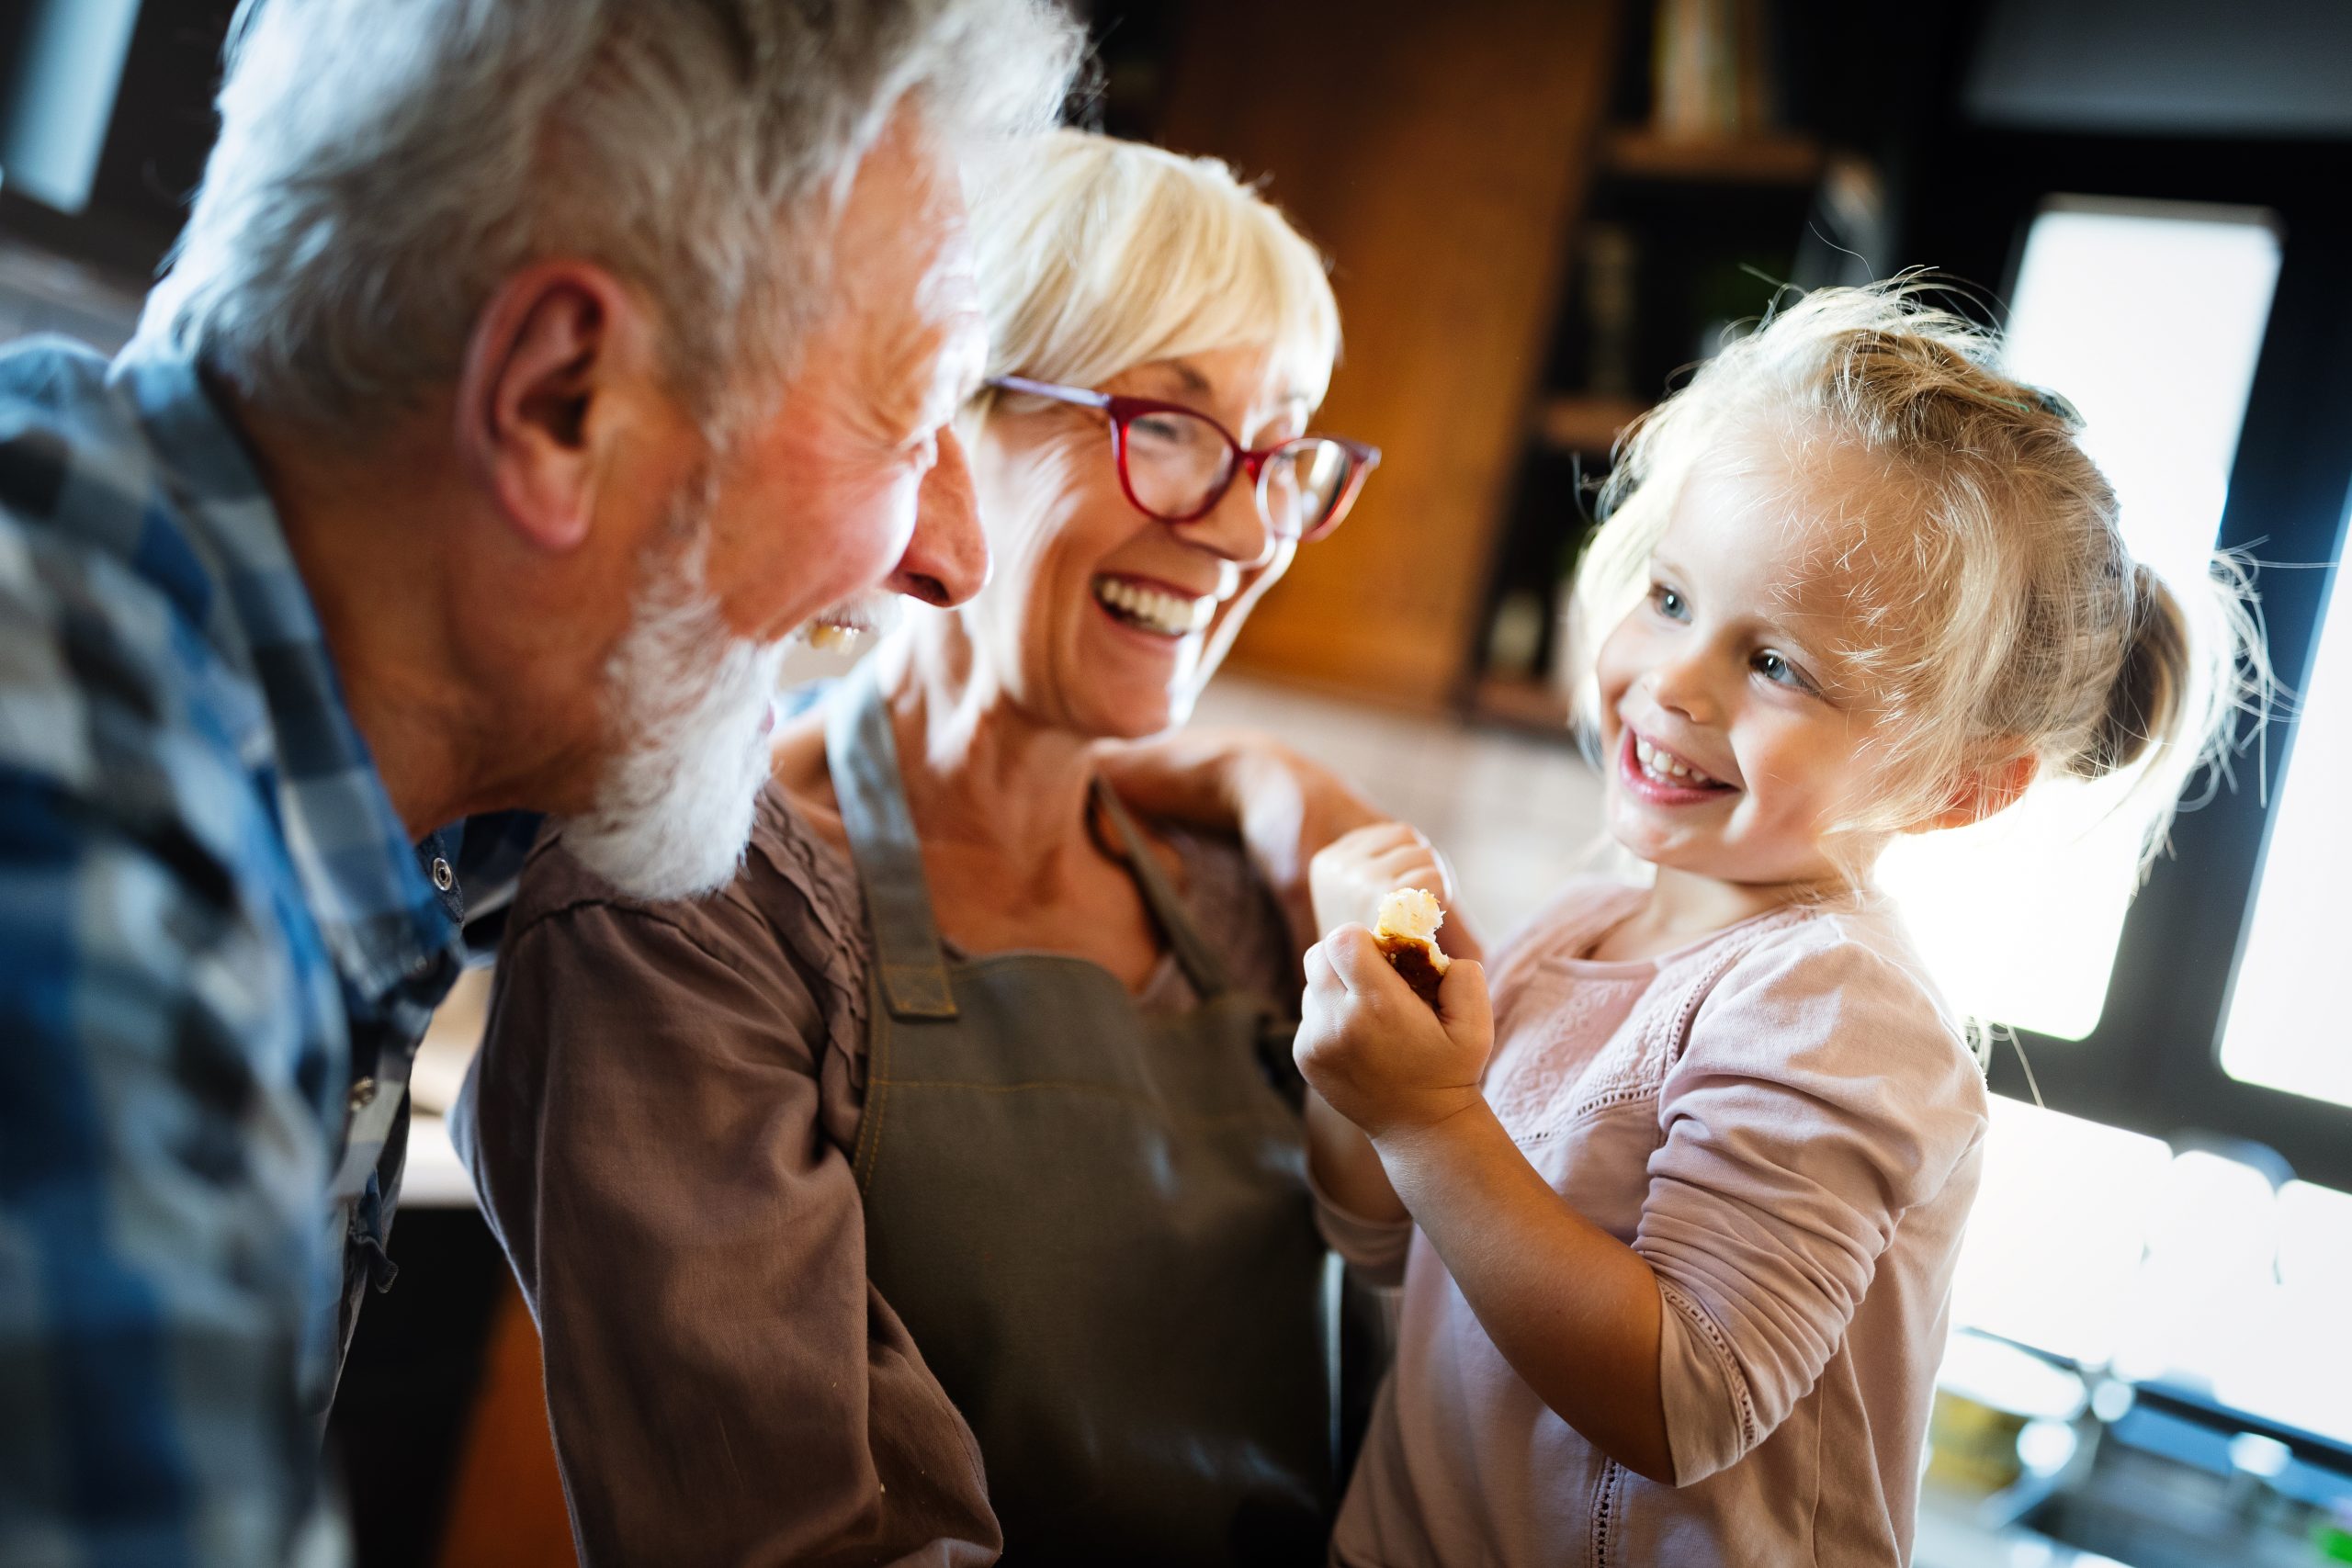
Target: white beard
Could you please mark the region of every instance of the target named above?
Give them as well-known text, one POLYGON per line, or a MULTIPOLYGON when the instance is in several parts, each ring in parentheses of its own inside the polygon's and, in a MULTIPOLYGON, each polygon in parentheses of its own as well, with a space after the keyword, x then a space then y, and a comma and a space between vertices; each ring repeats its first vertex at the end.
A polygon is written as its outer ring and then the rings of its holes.
POLYGON ((650 572, 634 619, 606 668, 616 730, 627 748, 608 764, 589 813, 567 824, 564 841, 583 864, 628 896, 651 902, 698 896, 728 884, 740 865, 770 759, 760 716, 774 698, 786 648, 735 636, 706 588, 700 539, 650 572))

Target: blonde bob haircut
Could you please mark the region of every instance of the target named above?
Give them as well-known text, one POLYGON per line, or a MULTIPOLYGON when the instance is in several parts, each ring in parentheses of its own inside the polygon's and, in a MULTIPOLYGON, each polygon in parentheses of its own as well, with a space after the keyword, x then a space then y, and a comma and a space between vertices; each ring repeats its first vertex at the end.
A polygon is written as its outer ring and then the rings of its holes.
POLYGON ((1339 316, 1322 257, 1280 212, 1220 163, 1066 128, 1043 135, 991 174, 974 193, 973 213, 980 289, 991 335, 989 376, 1012 374, 1090 388, 1138 366, 1221 349, 1265 345, 1292 389, 1320 404, 1340 347, 1339 316))
POLYGON ((1893 830, 1936 817, 1964 772, 2007 755, 2030 754, 2042 779, 2116 780, 2144 824, 2143 860, 2159 846, 2179 791, 2202 762, 2226 761, 2225 736, 2236 710, 2259 713, 2268 688, 2242 569, 2223 558, 2205 582, 2168 585, 2125 547, 2114 491, 2078 442, 2079 418, 2061 399, 2003 374, 1995 336, 1923 298, 1938 286, 1916 273, 1878 285, 1810 292, 1726 347, 1624 437, 1600 501, 1604 520, 1577 570, 1570 645, 1584 719, 1593 718, 1592 660, 1600 642, 1647 592, 1650 555, 1666 531, 1686 481, 1703 462, 1762 463, 1797 475, 1831 450, 1862 454, 1884 479, 1882 494, 1824 557, 1870 563, 1850 595, 1840 655, 1871 689, 1879 798, 1856 828, 1893 830))

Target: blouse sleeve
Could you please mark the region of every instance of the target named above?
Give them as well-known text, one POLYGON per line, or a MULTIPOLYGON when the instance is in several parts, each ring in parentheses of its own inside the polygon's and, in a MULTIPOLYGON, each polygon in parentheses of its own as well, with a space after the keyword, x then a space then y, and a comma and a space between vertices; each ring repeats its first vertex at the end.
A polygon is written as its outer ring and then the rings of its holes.
POLYGON ((824 1031, 807 980, 772 938, 716 944, 710 918, 595 902, 558 910, 510 939, 481 1059, 460 1114, 469 1163, 541 1325, 550 1418, 583 1564, 956 1563, 989 1562, 1001 1543, 973 1439, 888 1306, 867 1282, 861 1201, 849 1163, 819 1125, 824 1031))
POLYGON ((1659 1372, 1676 1484, 1689 1484, 1732 1464, 1766 1438, 1812 1387, 1839 1344, 1904 1213, 1939 1190, 1985 1126, 1984 1091, 1976 1065, 1920 981, 1866 943, 1834 937, 1836 922, 1821 919, 1736 963, 1702 1004, 1661 1095, 1662 1144, 1648 1164, 1649 1185, 1635 1245, 1656 1271, 1664 1306, 1659 1372))

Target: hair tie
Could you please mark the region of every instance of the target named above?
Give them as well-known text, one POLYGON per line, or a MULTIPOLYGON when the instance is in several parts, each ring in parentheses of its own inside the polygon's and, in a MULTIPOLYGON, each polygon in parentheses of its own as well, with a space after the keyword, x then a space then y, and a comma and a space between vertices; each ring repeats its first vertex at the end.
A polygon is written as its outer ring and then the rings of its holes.
POLYGON ((2029 413, 2039 412, 2058 418, 2075 431, 2084 428, 2086 423, 2072 401, 2056 391, 2023 383, 2016 383, 2033 399, 2030 403, 2008 398, 1995 398, 1996 401, 2029 413))

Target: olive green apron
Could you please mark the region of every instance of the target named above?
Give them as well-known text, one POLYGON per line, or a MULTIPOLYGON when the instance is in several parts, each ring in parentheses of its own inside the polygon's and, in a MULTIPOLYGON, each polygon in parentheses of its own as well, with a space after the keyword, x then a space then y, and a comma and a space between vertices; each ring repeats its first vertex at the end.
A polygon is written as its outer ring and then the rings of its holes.
POLYGON ((978 1438, 1010 1565, 1320 1562, 1333 1485, 1333 1409, 1321 1289, 1322 1256, 1305 1183, 1302 1125, 1271 1067, 1288 1067, 1288 1041, 1264 1000, 1234 988, 1108 789, 1095 791, 1162 935, 1202 1000, 1187 1013, 1148 1012, 1099 964, 1050 953, 1002 953, 952 963, 940 944, 886 708, 868 670, 834 693, 828 715, 829 762, 877 947, 868 1085, 854 1159, 867 1230, 868 1273, 978 1438))

